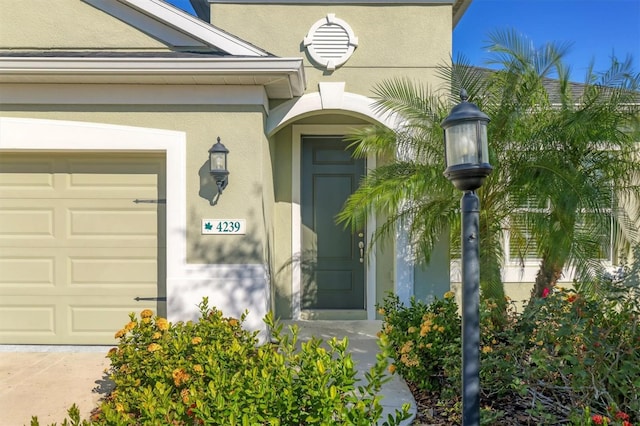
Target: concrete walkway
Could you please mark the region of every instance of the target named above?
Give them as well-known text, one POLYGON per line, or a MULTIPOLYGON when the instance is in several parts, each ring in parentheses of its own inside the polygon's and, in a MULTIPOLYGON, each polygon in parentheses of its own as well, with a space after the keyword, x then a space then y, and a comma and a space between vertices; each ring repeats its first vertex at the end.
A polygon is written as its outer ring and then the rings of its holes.
MULTIPOLYGON (((105 357, 110 347, 98 346, 82 347, 50 346, 0 345, 0 426, 15 426, 30 425, 31 417, 37 415, 41 426, 62 422, 69 407, 74 403, 79 406, 83 418, 88 418, 92 409, 98 405, 101 398, 111 391, 112 386, 105 373, 110 361, 105 357)), ((349 337, 349 349, 361 375, 375 363, 378 350, 375 334, 380 330, 380 321, 289 321, 285 325, 297 324, 301 341, 315 336, 323 339, 349 337)), ((404 381, 397 376, 393 376, 393 380, 385 384, 382 391, 383 397, 382 404, 385 409, 384 417, 407 402, 412 403, 412 414, 416 412, 416 404, 404 381)), ((405 424, 412 424, 410 419, 405 424)))
POLYGON ((24 346, 0 346, 0 426, 16 426, 29 425, 32 416, 37 416, 41 426, 62 422, 66 415, 68 408, 75 403, 80 408, 83 418, 87 418, 102 397, 110 392, 112 385, 107 379, 105 371, 110 365, 109 361, 105 356, 109 347, 24 346))

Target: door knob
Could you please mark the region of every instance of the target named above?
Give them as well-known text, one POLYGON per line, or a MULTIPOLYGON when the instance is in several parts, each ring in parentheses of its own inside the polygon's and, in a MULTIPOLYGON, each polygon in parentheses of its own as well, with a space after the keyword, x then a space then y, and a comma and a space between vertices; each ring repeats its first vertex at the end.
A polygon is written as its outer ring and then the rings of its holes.
POLYGON ((363 263, 364 261, 364 249, 365 245, 363 241, 360 241, 358 244, 358 245, 360 252, 360 263, 363 263))

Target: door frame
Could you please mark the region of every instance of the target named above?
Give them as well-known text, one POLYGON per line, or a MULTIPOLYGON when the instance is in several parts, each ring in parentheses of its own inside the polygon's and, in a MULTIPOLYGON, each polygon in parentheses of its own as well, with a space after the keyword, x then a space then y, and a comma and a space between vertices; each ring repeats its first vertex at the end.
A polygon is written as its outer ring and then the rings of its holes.
MULTIPOLYGON (((302 223, 301 196, 301 162, 302 136, 345 135, 358 128, 364 127, 364 125, 292 125, 292 191, 291 214, 291 259, 299 258, 302 248, 302 238, 301 227, 302 223)), ((365 270, 365 306, 366 320, 374 320, 376 316, 375 308, 376 300, 376 252, 375 247, 370 246, 372 240, 373 232, 376 228, 375 215, 368 215, 365 236, 366 246, 371 253, 367 258, 365 270)), ((296 320, 302 319, 301 299, 302 285, 302 269, 294 262, 292 270, 292 318, 296 320)), ((365 172, 376 167, 376 159, 374 155, 370 155, 366 158, 365 172)))

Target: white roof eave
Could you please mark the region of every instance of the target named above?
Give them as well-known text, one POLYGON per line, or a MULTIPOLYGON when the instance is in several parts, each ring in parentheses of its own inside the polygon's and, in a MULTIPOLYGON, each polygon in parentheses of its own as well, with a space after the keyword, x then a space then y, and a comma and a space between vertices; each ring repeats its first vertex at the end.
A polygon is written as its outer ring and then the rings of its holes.
POLYGON ((143 83, 146 78, 155 82, 158 76, 170 76, 173 84, 194 84, 194 77, 219 76, 228 76, 241 77, 246 80, 251 77, 270 83, 288 84, 292 97, 303 95, 306 85, 302 58, 255 57, 241 58, 236 57, 196 58, 162 58, 156 57, 148 58, 126 57, 0 57, 0 83, 72 83, 81 74, 83 83, 121 83, 130 79, 132 83, 143 83))

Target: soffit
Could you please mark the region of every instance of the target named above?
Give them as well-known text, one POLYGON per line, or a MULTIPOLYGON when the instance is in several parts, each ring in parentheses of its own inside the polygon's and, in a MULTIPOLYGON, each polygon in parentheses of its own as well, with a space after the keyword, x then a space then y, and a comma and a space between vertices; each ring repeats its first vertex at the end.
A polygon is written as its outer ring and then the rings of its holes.
POLYGON ((210 22, 210 4, 217 3, 250 4, 296 4, 300 5, 311 4, 321 4, 325 5, 344 4, 352 4, 368 6, 389 4, 395 6, 405 4, 448 4, 452 5, 452 9, 453 27, 455 27, 473 0, 189 0, 200 19, 210 22))
POLYGON ((239 58, 234 56, 205 58, 184 57, 179 54, 168 57, 105 56, 101 57, 54 56, 11 56, 0 52, 0 83, 13 84, 17 83, 37 84, 41 83, 56 84, 128 84, 189 85, 259 85, 264 87, 268 97, 272 99, 289 99, 303 94, 305 89, 305 79, 301 58, 239 58))

